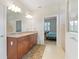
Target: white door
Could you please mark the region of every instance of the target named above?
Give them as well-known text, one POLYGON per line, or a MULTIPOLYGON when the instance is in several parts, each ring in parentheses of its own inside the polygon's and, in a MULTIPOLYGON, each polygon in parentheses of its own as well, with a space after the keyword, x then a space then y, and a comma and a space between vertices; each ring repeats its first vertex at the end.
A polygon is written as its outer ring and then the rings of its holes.
POLYGON ((7 53, 7 52, 6 45, 7 47, 6 40, 6 36, 5 34, 6 30, 5 32, 6 19, 6 7, 0 4, 0 59, 7 59, 6 55, 7 53))

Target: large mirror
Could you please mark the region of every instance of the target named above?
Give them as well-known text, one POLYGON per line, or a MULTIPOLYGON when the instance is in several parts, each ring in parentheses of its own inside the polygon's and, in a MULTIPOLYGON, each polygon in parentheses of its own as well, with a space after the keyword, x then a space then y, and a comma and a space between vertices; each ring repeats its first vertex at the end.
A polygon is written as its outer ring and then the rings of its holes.
POLYGON ((8 9, 7 10, 7 33, 13 33, 18 32, 22 32, 22 23, 23 15, 22 14, 18 12, 14 12, 8 9))

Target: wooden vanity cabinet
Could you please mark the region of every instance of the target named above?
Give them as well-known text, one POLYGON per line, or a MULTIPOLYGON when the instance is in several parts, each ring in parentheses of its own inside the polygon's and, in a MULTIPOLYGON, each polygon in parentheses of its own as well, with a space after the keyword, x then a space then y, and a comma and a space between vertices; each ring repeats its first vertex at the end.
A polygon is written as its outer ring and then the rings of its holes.
POLYGON ((8 59, 22 59, 23 56, 28 53, 35 44, 37 44, 37 33, 35 33, 33 34, 27 35, 22 37, 16 38, 11 37, 7 37, 7 45, 8 55, 8 59))
POLYGON ((8 59, 17 59, 17 40, 14 38, 8 37, 7 40, 8 38, 7 43, 7 49, 8 55, 8 59), (12 42, 13 42, 13 43, 12 44, 12 42))

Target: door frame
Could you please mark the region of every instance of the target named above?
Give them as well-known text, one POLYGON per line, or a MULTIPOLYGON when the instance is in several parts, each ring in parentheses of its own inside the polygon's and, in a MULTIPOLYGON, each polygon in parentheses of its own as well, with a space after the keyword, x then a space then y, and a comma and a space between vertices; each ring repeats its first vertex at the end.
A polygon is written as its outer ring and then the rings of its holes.
MULTIPOLYGON (((56 33, 57 31, 56 36, 56 46, 58 43, 59 38, 58 31, 58 15, 52 15, 50 16, 45 16, 44 19, 45 20, 45 18, 52 17, 56 17, 56 33)), ((45 37, 43 38, 45 39, 45 37)), ((45 40, 43 41, 45 42, 45 40)), ((46 21, 44 21, 44 22, 45 22, 46 21)))
POLYGON ((3 31, 4 31, 3 34, 0 35, 3 37, 3 42, 1 43, 3 43, 2 47, 3 51, 3 54, 0 54, 1 55, 3 56, 0 58, 5 59, 7 59, 7 40, 6 29, 7 25, 6 27, 7 19, 7 6, 2 3, 0 3, 0 5, 2 9, 2 16, 1 14, 2 19, 0 20, 3 20, 3 24, 2 24, 4 28, 3 31))

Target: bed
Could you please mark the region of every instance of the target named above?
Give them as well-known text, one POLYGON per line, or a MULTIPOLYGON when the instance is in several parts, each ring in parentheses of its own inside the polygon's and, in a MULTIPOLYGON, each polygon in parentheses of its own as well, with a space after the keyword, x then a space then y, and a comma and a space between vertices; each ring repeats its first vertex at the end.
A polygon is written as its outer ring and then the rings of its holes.
POLYGON ((47 32, 46 35, 47 39, 57 40, 56 39, 56 32, 47 32))

